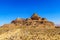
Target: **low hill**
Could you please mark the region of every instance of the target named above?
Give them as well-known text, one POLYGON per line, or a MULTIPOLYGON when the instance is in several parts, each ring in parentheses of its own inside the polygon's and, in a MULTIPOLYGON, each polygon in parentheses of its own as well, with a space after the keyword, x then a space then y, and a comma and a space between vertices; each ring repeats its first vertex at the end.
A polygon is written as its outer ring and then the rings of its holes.
POLYGON ((36 14, 35 13, 29 18, 24 19, 18 18, 15 20, 14 20, 9 24, 4 24, 4 25, 0 27, 0 40, 60 40, 60 28, 57 28, 54 24, 53 22, 49 21, 45 18, 40 17, 36 14))

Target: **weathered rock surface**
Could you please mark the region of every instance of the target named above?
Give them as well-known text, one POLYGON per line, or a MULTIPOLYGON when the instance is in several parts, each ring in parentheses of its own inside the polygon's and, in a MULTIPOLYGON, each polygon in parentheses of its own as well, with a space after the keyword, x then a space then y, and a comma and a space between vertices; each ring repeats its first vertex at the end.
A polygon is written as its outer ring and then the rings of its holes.
POLYGON ((0 40, 60 40, 60 28, 56 28, 53 22, 49 21, 45 18, 42 18, 37 15, 38 14, 34 14, 29 18, 25 19, 17 18, 17 19, 12 21, 10 24, 6 24, 1 27, 0 28, 0 40))
POLYGON ((34 14, 30 17, 32 18, 22 19, 18 18, 10 23, 15 23, 13 24, 18 25, 23 26, 21 25, 25 26, 29 26, 27 27, 31 26, 31 27, 35 26, 37 29, 37 27, 41 28, 45 28, 50 29, 51 27, 51 29, 55 28, 55 26, 53 22, 47 21, 47 19, 46 18, 42 18, 37 15, 38 14, 34 14))
POLYGON ((11 30, 0 35, 0 40, 60 40, 60 29, 46 29, 48 30, 42 29, 19 29, 21 28, 17 29, 11 30))

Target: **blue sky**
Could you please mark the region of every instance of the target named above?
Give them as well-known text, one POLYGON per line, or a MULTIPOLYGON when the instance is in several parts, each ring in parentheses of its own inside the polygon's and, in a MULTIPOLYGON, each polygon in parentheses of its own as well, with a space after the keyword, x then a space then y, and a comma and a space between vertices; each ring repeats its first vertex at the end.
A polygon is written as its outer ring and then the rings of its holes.
POLYGON ((6 24, 11 22, 13 20, 17 18, 18 17, 22 18, 26 18, 31 17, 31 16, 33 13, 37 13, 39 16, 47 18, 47 20, 54 22, 56 24, 60 24, 60 0, 0 0, 0 25, 6 24))

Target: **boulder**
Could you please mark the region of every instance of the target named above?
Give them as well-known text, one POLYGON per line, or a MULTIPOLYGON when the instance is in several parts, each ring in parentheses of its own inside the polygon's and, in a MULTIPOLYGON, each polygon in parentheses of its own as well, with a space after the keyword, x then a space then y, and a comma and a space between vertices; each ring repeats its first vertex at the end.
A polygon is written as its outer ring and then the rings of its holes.
POLYGON ((35 12, 31 17, 32 20, 39 20, 40 18, 35 12))

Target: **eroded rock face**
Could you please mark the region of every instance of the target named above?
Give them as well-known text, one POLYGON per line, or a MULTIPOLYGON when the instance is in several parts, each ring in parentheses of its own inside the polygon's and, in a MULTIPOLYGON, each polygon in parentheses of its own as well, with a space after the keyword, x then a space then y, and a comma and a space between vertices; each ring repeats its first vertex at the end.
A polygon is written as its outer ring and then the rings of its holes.
POLYGON ((37 28, 37 27, 40 28, 45 28, 50 29, 51 28, 55 28, 55 26, 53 22, 47 21, 47 19, 46 18, 42 18, 38 16, 38 15, 34 13, 31 17, 32 18, 22 19, 18 18, 15 20, 10 23, 12 23, 22 26, 28 26, 29 28, 29 26, 33 27, 33 26, 37 28))
POLYGON ((34 13, 31 17, 32 20, 39 20, 41 18, 36 14, 34 13))

